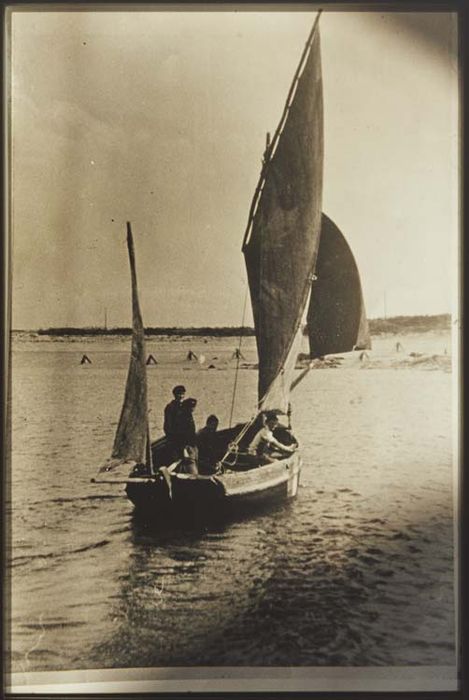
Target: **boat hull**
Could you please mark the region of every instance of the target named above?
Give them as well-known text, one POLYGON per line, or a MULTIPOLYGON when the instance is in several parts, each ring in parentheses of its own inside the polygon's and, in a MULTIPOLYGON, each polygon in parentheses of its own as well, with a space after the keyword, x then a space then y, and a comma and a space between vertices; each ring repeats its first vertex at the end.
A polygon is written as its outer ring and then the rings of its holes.
POLYGON ((302 463, 299 451, 286 458, 280 459, 272 463, 244 471, 227 470, 222 474, 214 476, 199 476, 183 474, 159 474, 153 481, 129 480, 126 486, 127 496, 140 514, 156 519, 176 515, 191 519, 203 520, 226 515, 232 516, 251 508, 292 498, 297 494, 302 463))

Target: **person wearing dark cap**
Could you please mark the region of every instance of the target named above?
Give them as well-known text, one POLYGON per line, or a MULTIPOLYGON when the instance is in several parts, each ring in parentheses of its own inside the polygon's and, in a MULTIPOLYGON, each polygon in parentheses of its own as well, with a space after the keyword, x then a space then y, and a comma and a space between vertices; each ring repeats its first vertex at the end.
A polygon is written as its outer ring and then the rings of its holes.
POLYGON ((181 440, 181 433, 183 421, 183 406, 186 390, 183 385, 176 385, 172 391, 174 399, 167 404, 164 410, 164 423, 163 427, 165 435, 167 439, 168 447, 168 458, 169 462, 178 461, 182 456, 184 446, 181 440))
POLYGON ((173 394, 174 398, 171 402, 167 404, 164 410, 164 432, 167 438, 171 440, 180 432, 179 428, 180 418, 182 411, 182 406, 186 392, 185 387, 181 385, 178 385, 173 388, 173 394))
POLYGON ((188 444, 195 445, 195 426, 192 414, 196 404, 196 399, 184 399, 185 395, 185 387, 181 385, 176 385, 173 390, 174 399, 165 407, 164 416, 164 432, 168 440, 168 444, 170 451, 170 455, 173 461, 182 457, 184 447, 188 444))

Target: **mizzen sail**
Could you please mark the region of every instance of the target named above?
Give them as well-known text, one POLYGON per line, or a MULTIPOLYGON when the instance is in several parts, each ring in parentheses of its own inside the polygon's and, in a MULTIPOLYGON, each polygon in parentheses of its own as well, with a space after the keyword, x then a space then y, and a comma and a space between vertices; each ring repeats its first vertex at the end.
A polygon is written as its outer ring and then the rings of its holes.
POLYGON ((276 408, 282 410, 287 408, 291 378, 301 337, 301 326, 311 289, 312 271, 315 267, 320 235, 323 169, 323 103, 318 14, 299 64, 280 123, 271 144, 267 149, 259 183, 251 207, 249 221, 243 246, 247 269, 255 325, 259 363, 258 397, 260 409, 276 408))
POLYGON ((127 244, 129 257, 131 276, 132 306, 132 321, 133 327, 131 353, 124 400, 112 452, 112 458, 121 461, 128 461, 145 462, 147 457, 147 444, 149 447, 148 413, 147 404, 147 384, 145 364, 146 357, 145 348, 144 329, 139 305, 134 250, 131 226, 127 221, 127 244))
POLYGON ((307 318, 307 323, 311 358, 321 357, 327 354, 350 351, 354 349, 367 349, 371 347, 369 331, 358 269, 349 245, 340 230, 332 220, 323 214, 319 250, 316 264, 315 275, 307 318))

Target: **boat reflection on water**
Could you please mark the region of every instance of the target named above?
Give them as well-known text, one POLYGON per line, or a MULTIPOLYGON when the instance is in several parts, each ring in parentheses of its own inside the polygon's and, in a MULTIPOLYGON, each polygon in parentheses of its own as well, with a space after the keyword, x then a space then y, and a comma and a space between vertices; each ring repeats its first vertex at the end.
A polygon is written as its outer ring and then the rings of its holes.
POLYGON ((272 577, 276 578, 282 566, 277 550, 276 523, 288 521, 291 509, 290 503, 257 510, 257 517, 238 513, 235 521, 229 517, 204 524, 184 521, 159 523, 140 517, 137 510, 130 517, 130 543, 131 551, 128 562, 120 577, 120 589, 113 606, 114 631, 107 640, 102 640, 92 652, 93 665, 109 668, 203 665, 233 665, 249 658, 249 649, 253 645, 262 649, 265 632, 264 624, 256 633, 251 629, 252 640, 245 632, 243 620, 262 605, 272 577))
POLYGON ((374 614, 370 601, 376 594, 353 553, 347 554, 346 532, 339 552, 331 550, 331 538, 311 531, 304 523, 309 504, 301 498, 263 510, 256 515, 203 524, 180 522, 157 526, 135 513, 131 516, 130 555, 120 576, 119 589, 113 607, 114 632, 93 650, 94 664, 103 667, 255 666, 292 666, 356 664, 371 658, 379 663, 380 650, 376 646, 376 635, 368 638, 366 633, 374 614))
POLYGON ((280 513, 286 516, 292 504, 291 500, 286 501, 281 493, 266 499, 249 501, 244 501, 233 507, 228 501, 223 501, 223 506, 211 509, 195 508, 177 511, 172 510, 156 512, 149 517, 147 512, 135 508, 131 515, 132 541, 137 544, 140 537, 151 537, 155 545, 171 542, 172 537, 189 536, 201 536, 207 533, 223 533, 231 526, 237 523, 247 522, 269 515, 273 517, 280 513))

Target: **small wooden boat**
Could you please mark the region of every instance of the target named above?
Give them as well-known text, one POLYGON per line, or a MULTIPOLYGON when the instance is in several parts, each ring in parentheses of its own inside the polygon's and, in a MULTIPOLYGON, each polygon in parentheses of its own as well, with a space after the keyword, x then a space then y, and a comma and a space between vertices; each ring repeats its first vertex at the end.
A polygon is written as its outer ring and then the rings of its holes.
POLYGON ((126 493, 138 511, 154 516, 175 513, 207 514, 296 496, 302 463, 299 447, 290 427, 290 392, 307 373, 308 367, 295 378, 295 364, 308 318, 311 359, 326 352, 343 352, 356 346, 369 347, 369 337, 359 279, 354 259, 341 232, 322 212, 323 146, 323 106, 318 13, 295 74, 279 124, 272 140, 268 137, 259 181, 252 202, 242 248, 245 258, 255 326, 258 355, 258 411, 247 423, 217 431, 213 436, 213 461, 207 473, 185 473, 182 460, 174 461, 174 451, 165 437, 151 443, 149 434, 144 331, 138 299, 134 249, 130 222, 126 225, 131 274, 133 330, 131 355, 124 401, 110 461, 101 468, 95 481, 125 483, 126 493), (288 425, 279 425, 273 433, 277 440, 292 449, 289 454, 271 452, 267 459, 249 450, 250 443, 263 424, 263 416, 271 412, 288 417, 288 425))
MULTIPOLYGON (((263 504, 271 503, 296 495, 301 467, 301 457, 298 451, 287 457, 283 456, 268 464, 252 466, 252 462, 243 462, 242 444, 237 452, 224 460, 220 470, 211 474, 191 474, 177 472, 177 463, 167 468, 163 463, 167 461, 166 451, 168 446, 164 437, 152 444, 153 470, 137 465, 132 472, 133 476, 126 480, 126 492, 128 497, 139 511, 149 516, 156 515, 165 520, 174 513, 187 519, 214 517, 231 514, 263 504)), ((238 425, 233 428, 220 431, 216 434, 221 459, 226 451, 226 446, 245 426, 238 425)))

